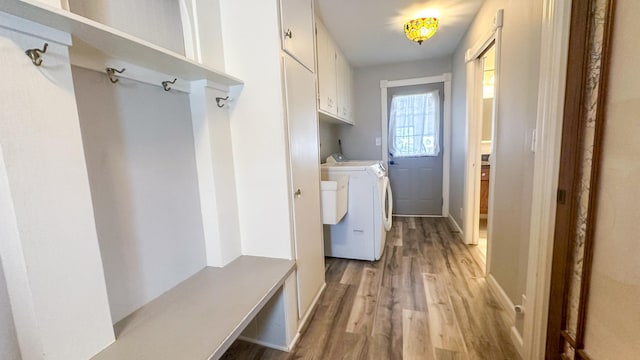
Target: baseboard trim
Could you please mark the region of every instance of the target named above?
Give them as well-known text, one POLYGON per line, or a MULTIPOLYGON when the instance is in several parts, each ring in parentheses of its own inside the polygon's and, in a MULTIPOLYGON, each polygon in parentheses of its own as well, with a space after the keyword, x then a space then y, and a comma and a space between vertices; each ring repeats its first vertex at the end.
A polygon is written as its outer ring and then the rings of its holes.
POLYGON ((524 359, 524 344, 523 339, 515 326, 512 326, 511 329, 510 334, 511 340, 519 354, 522 359, 524 359))
POLYGON ((447 217, 450 223, 454 228, 454 229, 458 231, 461 239, 463 239, 463 232, 461 228, 452 216, 451 215, 447 217))
POLYGON ((486 277, 489 288, 494 294, 502 307, 504 308, 508 315, 509 323, 510 327, 515 325, 516 315, 514 305, 507 295, 503 289, 498 283, 491 273, 486 276, 486 277))

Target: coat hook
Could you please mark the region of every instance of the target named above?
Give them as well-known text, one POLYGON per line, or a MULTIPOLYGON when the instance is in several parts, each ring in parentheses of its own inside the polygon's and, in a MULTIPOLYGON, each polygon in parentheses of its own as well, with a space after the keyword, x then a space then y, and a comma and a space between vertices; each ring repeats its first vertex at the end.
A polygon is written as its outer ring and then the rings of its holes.
POLYGON ((113 68, 109 67, 105 69, 107 70, 106 71, 110 81, 115 84, 116 83, 120 80, 119 79, 115 77, 114 78, 115 73, 121 74, 122 73, 127 70, 125 69, 127 68, 123 68, 120 70, 113 68))
POLYGON ((229 99, 229 96, 228 96, 224 98, 220 97, 216 97, 217 106, 220 108, 221 108, 225 105, 223 101, 225 101, 229 99))
POLYGON ((41 59, 40 54, 45 53, 46 53, 48 47, 48 43, 44 43, 42 50, 35 48, 29 49, 25 51, 25 54, 30 58, 32 62, 35 66, 39 66, 41 65, 43 60, 41 59))
POLYGON ((162 85, 164 90, 166 91, 170 91, 171 89, 171 87, 167 85, 170 84, 175 84, 177 80, 175 77, 173 81, 162 81, 162 85))

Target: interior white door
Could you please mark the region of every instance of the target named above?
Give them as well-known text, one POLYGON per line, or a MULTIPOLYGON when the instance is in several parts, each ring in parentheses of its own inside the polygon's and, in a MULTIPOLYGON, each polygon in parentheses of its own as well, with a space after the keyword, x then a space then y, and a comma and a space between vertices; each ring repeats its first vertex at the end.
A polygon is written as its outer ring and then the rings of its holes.
POLYGON ((281 11, 283 48, 286 51, 310 69, 315 69, 314 58, 314 35, 312 0, 281 0, 281 11))
POLYGON ((314 74, 294 60, 284 55, 284 69, 287 116, 289 133, 291 177, 294 213, 294 224, 297 271, 299 312, 301 319, 305 316, 312 302, 324 283, 324 258, 321 220, 318 121, 315 103, 315 81, 314 74))
POLYGON ((389 167, 389 175, 393 196, 393 206, 394 214, 403 215, 442 215, 443 197, 443 149, 442 145, 443 135, 443 116, 444 87, 443 83, 439 83, 393 88, 388 88, 388 109, 391 109, 391 100, 394 95, 409 95, 428 92, 436 89, 440 91, 439 102, 440 109, 439 114, 439 134, 440 150, 437 156, 406 157, 390 156, 389 167))

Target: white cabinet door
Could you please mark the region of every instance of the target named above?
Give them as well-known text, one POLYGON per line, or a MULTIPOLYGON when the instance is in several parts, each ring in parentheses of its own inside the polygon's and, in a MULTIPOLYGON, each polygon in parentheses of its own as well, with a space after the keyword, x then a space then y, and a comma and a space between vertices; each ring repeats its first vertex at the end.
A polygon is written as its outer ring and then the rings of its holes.
POLYGON ((340 51, 336 51, 336 64, 337 86, 337 114, 339 118, 348 121, 348 115, 350 111, 350 106, 348 98, 349 97, 348 86, 349 88, 348 79, 350 70, 349 65, 346 60, 344 56, 340 51))
POLYGON ((347 83, 347 90, 346 99, 348 106, 347 122, 348 120, 351 124, 355 124, 354 109, 355 105, 354 96, 355 92, 354 87, 354 76, 353 69, 347 64, 347 74, 348 78, 347 83))
POLYGON ((337 107, 336 58, 335 46, 325 27, 319 22, 316 23, 317 33, 317 57, 318 65, 317 69, 318 85, 319 107, 320 110, 332 115, 337 115, 337 107))
POLYGON ((322 233, 320 199, 319 143, 318 134, 318 122, 315 104, 315 81, 313 74, 298 63, 284 55, 285 75, 285 85, 287 116, 289 130, 290 158, 294 215, 295 240, 299 305, 299 315, 303 319, 324 283, 324 251, 322 233))
POLYGON ((314 58, 314 35, 312 0, 281 0, 281 25, 283 49, 310 69, 315 69, 314 58))

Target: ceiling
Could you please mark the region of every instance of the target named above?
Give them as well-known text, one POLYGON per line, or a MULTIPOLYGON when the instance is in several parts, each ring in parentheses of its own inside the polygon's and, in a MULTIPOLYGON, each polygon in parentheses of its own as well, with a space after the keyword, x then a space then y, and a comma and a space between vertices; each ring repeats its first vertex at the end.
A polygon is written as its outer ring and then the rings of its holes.
POLYGON ((432 58, 452 55, 484 0, 432 0, 428 1, 410 0, 316 0, 316 13, 325 25, 352 66, 357 67, 432 58), (403 24, 412 18, 433 16, 439 18, 439 28, 436 34, 421 45, 410 41, 404 35, 403 24))

